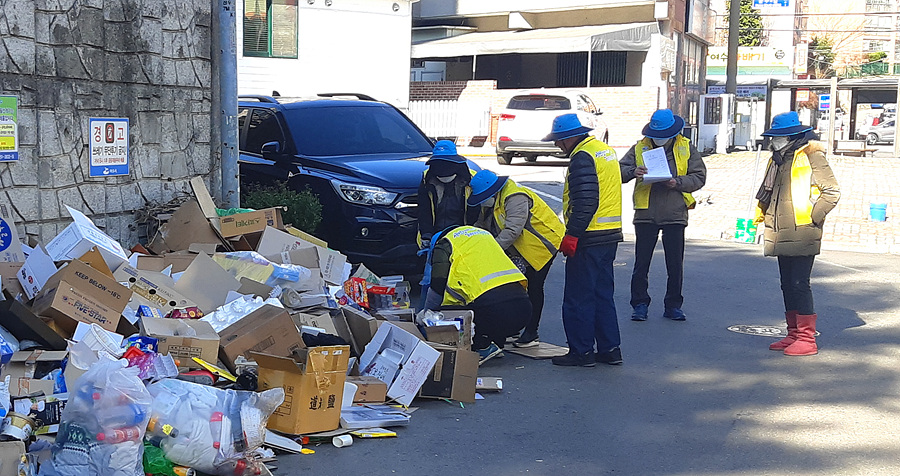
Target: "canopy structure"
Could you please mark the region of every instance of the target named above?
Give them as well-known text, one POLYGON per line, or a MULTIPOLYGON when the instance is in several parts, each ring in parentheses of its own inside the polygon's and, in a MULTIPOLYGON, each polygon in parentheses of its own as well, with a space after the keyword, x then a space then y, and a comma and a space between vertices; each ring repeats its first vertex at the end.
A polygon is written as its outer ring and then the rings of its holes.
POLYGON ((619 24, 511 31, 491 32, 478 32, 423 42, 412 46, 412 59, 441 58, 522 53, 561 53, 595 51, 646 51, 650 49, 652 35, 660 32, 655 22, 619 24))

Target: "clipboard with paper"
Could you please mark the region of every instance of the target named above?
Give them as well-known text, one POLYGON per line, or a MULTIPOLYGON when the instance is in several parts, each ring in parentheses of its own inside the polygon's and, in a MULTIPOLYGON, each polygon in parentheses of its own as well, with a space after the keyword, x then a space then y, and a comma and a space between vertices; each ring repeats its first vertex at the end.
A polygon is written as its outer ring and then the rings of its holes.
POLYGON ((642 178, 643 182, 648 183, 662 182, 667 181, 673 178, 670 171, 668 161, 663 147, 643 151, 642 157, 644 165, 647 169, 647 173, 642 178))

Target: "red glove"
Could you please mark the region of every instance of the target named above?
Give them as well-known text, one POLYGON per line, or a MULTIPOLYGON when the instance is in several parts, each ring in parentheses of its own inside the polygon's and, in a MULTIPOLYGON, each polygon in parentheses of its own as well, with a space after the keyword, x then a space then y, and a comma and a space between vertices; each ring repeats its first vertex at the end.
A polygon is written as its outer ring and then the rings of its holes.
POLYGON ((576 251, 578 243, 579 238, 569 235, 565 235, 562 241, 560 246, 560 250, 564 256, 569 257, 573 256, 576 251))

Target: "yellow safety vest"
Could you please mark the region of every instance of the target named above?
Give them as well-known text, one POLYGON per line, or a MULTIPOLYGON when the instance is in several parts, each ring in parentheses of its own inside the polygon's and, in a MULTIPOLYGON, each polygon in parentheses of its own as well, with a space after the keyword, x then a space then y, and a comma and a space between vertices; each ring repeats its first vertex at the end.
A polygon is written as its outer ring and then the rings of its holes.
MULTIPOLYGON (((791 167, 790 188, 794 214, 794 222, 796 226, 808 225, 812 223, 811 213, 814 205, 821 193, 817 185, 812 182, 812 171, 808 156, 805 151, 808 146, 795 151, 791 167)), ((765 213, 760 207, 758 202, 754 222, 758 224, 763 221, 765 213)), ((768 167, 773 166, 771 158, 768 167)))
POLYGON ((443 306, 464 306, 469 304, 487 291, 508 283, 520 282, 524 288, 528 284, 525 276, 521 273, 499 246, 492 235, 488 231, 472 226, 461 226, 450 231, 442 239, 450 242, 451 246, 449 275, 443 298, 443 306))
POLYGON ((525 260, 536 270, 542 269, 556 254, 565 232, 565 228, 553 210, 531 190, 520 186, 512 180, 508 179, 497 195, 493 212, 494 220, 501 229, 505 227, 505 202, 511 196, 517 194, 526 194, 531 200, 532 205, 530 211, 529 221, 522 232, 512 245, 525 260))
MULTIPOLYGON (((676 171, 678 176, 686 175, 690 153, 689 139, 677 134, 673 148, 676 164, 676 171)), ((639 179, 635 185, 633 196, 634 206, 635 209, 645 209, 649 208, 649 200, 652 184, 646 183, 639 179)), ((643 152, 653 148, 652 140, 646 137, 639 141, 635 149, 635 161, 637 166, 644 166, 644 161, 642 156, 643 152)), ((696 202, 691 193, 682 192, 684 200, 688 209, 694 209, 696 202)))
MULTIPOLYGON (((621 215, 622 204, 621 195, 621 174, 615 151, 606 144, 592 136, 578 144, 571 155, 572 157, 580 151, 585 151, 594 158, 600 194, 598 207, 586 231, 609 230, 622 228, 621 215)), ((567 222, 571 213, 569 201, 568 184, 568 169, 563 195, 563 209, 567 222)))

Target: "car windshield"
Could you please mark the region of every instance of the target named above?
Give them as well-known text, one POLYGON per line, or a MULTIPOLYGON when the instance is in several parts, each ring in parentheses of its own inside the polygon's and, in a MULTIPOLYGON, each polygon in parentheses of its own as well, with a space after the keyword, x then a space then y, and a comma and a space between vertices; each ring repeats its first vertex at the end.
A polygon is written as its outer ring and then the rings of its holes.
POLYGON ((374 154, 423 154, 431 152, 432 146, 430 142, 412 123, 396 110, 387 106, 380 107, 368 106, 335 106, 333 107, 313 107, 288 109, 284 112, 299 154, 307 156, 340 156, 374 154))
POLYGON ((524 95, 522 96, 515 96, 511 98, 507 108, 519 110, 567 110, 571 109, 571 102, 566 98, 562 96, 540 95, 524 95))

